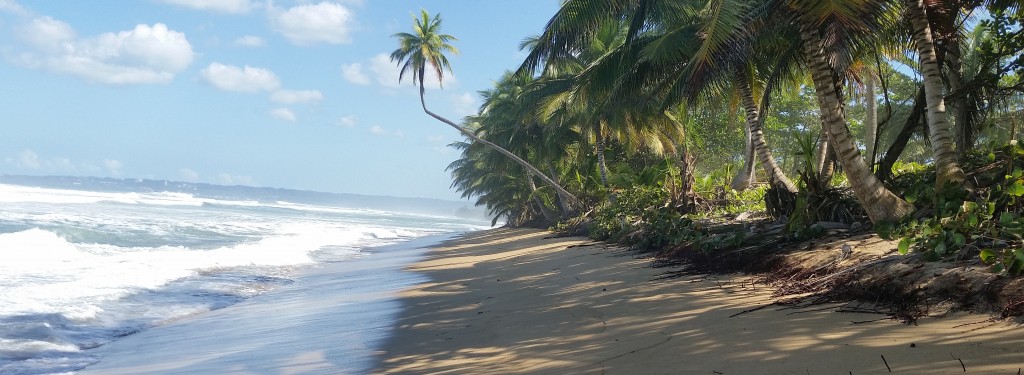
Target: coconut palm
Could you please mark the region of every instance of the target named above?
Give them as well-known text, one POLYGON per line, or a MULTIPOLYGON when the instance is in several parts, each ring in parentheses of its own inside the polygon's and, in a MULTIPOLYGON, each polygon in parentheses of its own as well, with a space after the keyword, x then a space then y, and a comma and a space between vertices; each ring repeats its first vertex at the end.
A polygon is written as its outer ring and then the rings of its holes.
MULTIPOLYGON (((741 1, 703 3, 699 1, 656 2, 575 0, 565 2, 535 44, 519 71, 531 71, 543 62, 574 57, 600 33, 606 24, 620 15, 630 23, 631 29, 627 31, 631 44, 623 47, 623 55, 615 59, 604 59, 612 64, 621 64, 623 58, 636 64, 616 71, 645 77, 632 77, 633 84, 619 84, 618 95, 608 95, 618 102, 644 95, 663 96, 662 107, 667 107, 681 98, 644 89, 653 86, 664 91, 686 91, 690 99, 696 99, 698 93, 713 94, 721 83, 702 79, 676 80, 669 85, 659 82, 678 77, 681 64, 687 61, 698 61, 691 70, 701 72, 692 74, 689 78, 699 77, 708 67, 702 64, 717 54, 718 50, 706 49, 687 51, 686 47, 701 47, 695 41, 700 37, 717 38, 733 30, 702 28, 698 22, 713 19, 725 18, 736 20, 745 7, 741 1), (646 38, 640 34, 642 29, 650 29, 646 38)), ((754 100, 748 76, 743 73, 745 66, 718 64, 735 68, 735 74, 728 78, 747 80, 746 84, 735 84, 739 97, 751 99, 742 101, 748 120, 747 125, 752 147, 771 183, 794 193, 796 187, 782 172, 776 163, 760 129, 759 110, 754 100)))
POLYGON ((936 53, 932 31, 928 18, 926 8, 922 0, 905 0, 907 18, 910 22, 918 56, 926 98, 928 127, 936 170, 936 186, 939 190, 947 183, 958 185, 964 182, 965 174, 958 163, 949 120, 946 112, 942 77, 936 53))
POLYGON ((560 197, 574 206, 578 203, 577 198, 554 181, 525 160, 503 148, 478 136, 473 132, 429 110, 425 103, 425 73, 429 66, 439 82, 443 82, 444 71, 452 72, 446 53, 458 54, 458 49, 451 44, 456 38, 440 31, 442 21, 439 14, 431 17, 426 10, 421 10, 419 17, 413 16, 413 33, 397 33, 392 36, 399 40, 399 47, 391 53, 390 60, 398 63, 401 68, 399 82, 409 72, 412 76, 413 84, 418 85, 421 105, 426 114, 454 128, 475 142, 481 143, 515 161, 554 189, 560 197))

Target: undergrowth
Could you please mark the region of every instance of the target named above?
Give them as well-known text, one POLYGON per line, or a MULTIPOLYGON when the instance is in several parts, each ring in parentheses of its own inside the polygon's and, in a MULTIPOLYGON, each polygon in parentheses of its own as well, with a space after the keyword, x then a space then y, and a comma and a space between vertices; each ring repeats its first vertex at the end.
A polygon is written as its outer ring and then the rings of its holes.
POLYGON ((882 226, 878 229, 881 236, 892 239, 901 238, 897 249, 901 254, 920 253, 928 260, 963 259, 976 256, 995 271, 1017 276, 1024 273, 1024 225, 1021 220, 1024 207, 1024 148, 1015 143, 985 154, 973 154, 963 163, 965 170, 972 171, 967 182, 970 188, 947 186, 937 192, 934 186, 935 173, 933 167, 898 176, 894 181, 895 189, 903 193, 905 199, 923 208, 924 214, 895 226, 882 226))

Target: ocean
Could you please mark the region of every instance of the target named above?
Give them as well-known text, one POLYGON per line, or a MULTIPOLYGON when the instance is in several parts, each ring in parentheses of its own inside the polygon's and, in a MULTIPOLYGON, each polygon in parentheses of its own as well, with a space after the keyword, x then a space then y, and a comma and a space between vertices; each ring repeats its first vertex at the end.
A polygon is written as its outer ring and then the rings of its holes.
MULTIPOLYGON (((101 360, 91 350, 142 331, 237 304, 293 283, 302 273, 319 265, 361 261, 397 244, 433 236, 449 236, 490 227, 490 220, 466 202, 364 196, 266 188, 232 187, 164 181, 55 177, 1 177, 0 182, 0 374, 45 374, 74 372, 101 360)), ((402 263, 387 266, 399 269, 402 263)))

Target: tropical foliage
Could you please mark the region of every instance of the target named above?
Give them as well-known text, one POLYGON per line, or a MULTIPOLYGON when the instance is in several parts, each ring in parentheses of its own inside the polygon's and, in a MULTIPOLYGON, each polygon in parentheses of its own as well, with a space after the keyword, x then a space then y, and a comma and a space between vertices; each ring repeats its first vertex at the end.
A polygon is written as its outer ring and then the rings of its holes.
MULTIPOLYGON (((899 0, 837 1, 813 0, 565 0, 541 32, 522 43, 527 55, 520 67, 497 78, 493 88, 480 93, 484 101, 478 113, 452 125, 464 132, 469 140, 452 145, 462 153, 450 166, 455 187, 511 225, 538 225, 585 229, 598 238, 624 241, 643 248, 685 247, 707 251, 743 241, 743 228, 728 234, 707 232, 702 222, 731 219, 747 211, 763 212, 793 236, 804 236, 816 222, 861 223, 903 240, 900 250, 923 253, 932 258, 975 257, 1014 274, 1024 271, 1020 218, 1024 212, 1019 139, 1024 112, 1023 8, 1014 1, 899 0)), ((396 34, 401 47, 392 55, 422 88, 426 68, 440 77, 449 65, 442 53, 455 51, 452 37, 439 33, 440 19, 425 12, 414 21, 414 34, 396 34)))

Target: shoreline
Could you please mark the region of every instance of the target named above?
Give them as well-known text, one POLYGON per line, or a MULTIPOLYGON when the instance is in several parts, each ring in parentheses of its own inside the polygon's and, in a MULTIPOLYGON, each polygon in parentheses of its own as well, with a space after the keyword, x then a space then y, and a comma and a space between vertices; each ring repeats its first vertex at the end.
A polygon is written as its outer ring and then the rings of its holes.
POLYGON ((310 265, 301 270, 292 283, 233 305, 180 319, 127 336, 85 352, 98 357, 99 361, 73 373, 80 374, 148 374, 243 373, 356 374, 366 372, 372 364, 372 351, 385 340, 401 307, 395 295, 399 290, 424 281, 422 276, 401 269, 423 259, 430 248, 467 233, 447 233, 416 238, 406 242, 363 249, 367 254, 356 259, 310 265))
POLYGON ((678 373, 696 374, 805 373, 996 373, 1015 374, 1024 364, 1024 342, 1019 325, 1010 321, 986 322, 991 316, 958 312, 939 317, 923 317, 914 325, 906 325, 881 314, 869 313, 858 303, 798 307, 773 305, 772 288, 754 283, 744 275, 720 275, 659 279, 667 270, 650 268, 650 260, 636 259, 626 250, 580 238, 546 238, 547 232, 521 229, 497 229, 467 234, 431 249, 425 259, 407 268, 430 279, 400 292, 403 308, 396 325, 376 357, 374 374, 541 373, 608 373, 631 374, 678 373))

